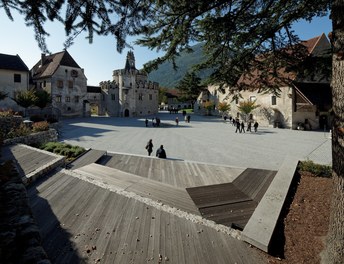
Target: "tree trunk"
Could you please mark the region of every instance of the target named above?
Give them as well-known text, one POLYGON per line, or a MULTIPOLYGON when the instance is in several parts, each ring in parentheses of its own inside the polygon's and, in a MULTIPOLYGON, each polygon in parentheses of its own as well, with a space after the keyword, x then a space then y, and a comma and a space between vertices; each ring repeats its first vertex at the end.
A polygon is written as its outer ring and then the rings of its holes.
POLYGON ((332 39, 333 50, 332 71, 332 81, 331 85, 332 89, 333 106, 333 110, 332 143, 333 192, 331 209, 329 230, 324 251, 322 254, 322 263, 344 263, 344 99, 344 15, 344 0, 334 0, 332 6, 332 14, 331 14, 333 26, 332 39))

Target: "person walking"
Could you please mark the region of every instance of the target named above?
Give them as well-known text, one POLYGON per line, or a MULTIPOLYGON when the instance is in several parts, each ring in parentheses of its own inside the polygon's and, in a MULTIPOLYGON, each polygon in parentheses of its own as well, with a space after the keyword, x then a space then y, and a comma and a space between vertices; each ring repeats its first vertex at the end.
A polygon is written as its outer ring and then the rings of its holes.
POLYGON ((146 117, 145 122, 146 127, 148 127, 148 119, 146 117))
POLYGON ((252 132, 251 129, 251 127, 252 125, 250 121, 248 122, 247 131, 252 132))
POLYGON ((153 151, 153 146, 152 139, 150 139, 147 143, 146 147, 145 147, 148 153, 148 156, 150 156, 153 151))
POLYGON ((187 115, 187 123, 190 123, 191 116, 189 115, 187 115))
POLYGON ((254 130, 256 133, 259 125, 257 121, 254 123, 254 130))
POLYGON ((237 133, 239 130, 239 133, 241 133, 240 124, 241 123, 237 120, 235 121, 236 127, 235 133, 237 133))
POLYGON ((243 133, 241 132, 245 133, 245 126, 244 121, 242 121, 240 127, 241 125, 241 129, 240 133, 243 133))
POLYGON ((166 153, 163 147, 163 145, 161 145, 159 149, 157 149, 156 153, 156 157, 164 159, 166 159, 166 153))
POLYGON ((177 117, 176 116, 175 120, 177 127, 179 123, 179 118, 177 117))

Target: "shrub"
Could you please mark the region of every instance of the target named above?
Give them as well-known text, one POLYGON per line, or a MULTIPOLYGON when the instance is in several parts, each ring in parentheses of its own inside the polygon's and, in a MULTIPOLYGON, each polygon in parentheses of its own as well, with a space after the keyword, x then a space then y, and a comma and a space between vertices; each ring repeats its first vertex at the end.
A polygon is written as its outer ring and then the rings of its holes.
POLYGON ((299 163, 298 168, 301 171, 306 171, 312 173, 314 176, 323 177, 329 178, 332 177, 332 170, 331 166, 327 165, 323 165, 317 164, 312 161, 308 160, 309 161, 303 161, 299 163))
POLYGON ((8 134, 7 133, 7 138, 13 138, 22 136, 26 136, 28 135, 32 132, 30 127, 27 126, 23 123, 21 123, 19 127, 15 128, 12 128, 8 134))
POLYGON ((46 121, 43 121, 34 123, 33 124, 32 126, 33 132, 38 132, 45 131, 49 130, 49 123, 46 121))
POLYGON ((10 110, 0 109, 0 117, 11 117, 15 115, 15 112, 13 110, 9 109, 10 110))
POLYGON ((85 149, 81 147, 77 146, 73 146, 69 144, 58 142, 49 142, 40 147, 40 148, 53 153, 65 156, 67 159, 71 161, 80 155, 85 152, 85 149))

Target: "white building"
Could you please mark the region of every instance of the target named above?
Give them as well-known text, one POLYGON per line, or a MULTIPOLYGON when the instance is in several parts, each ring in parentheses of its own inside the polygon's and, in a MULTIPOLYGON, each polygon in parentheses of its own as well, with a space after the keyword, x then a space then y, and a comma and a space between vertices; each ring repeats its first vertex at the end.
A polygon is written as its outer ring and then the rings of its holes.
POLYGON ((24 109, 17 105, 15 101, 10 98, 16 98, 17 93, 21 91, 27 91, 29 87, 29 69, 19 56, 20 55, 14 55, 0 54, 0 91, 8 96, 4 100, 0 100, 0 109, 11 109, 14 111, 21 111, 24 109))

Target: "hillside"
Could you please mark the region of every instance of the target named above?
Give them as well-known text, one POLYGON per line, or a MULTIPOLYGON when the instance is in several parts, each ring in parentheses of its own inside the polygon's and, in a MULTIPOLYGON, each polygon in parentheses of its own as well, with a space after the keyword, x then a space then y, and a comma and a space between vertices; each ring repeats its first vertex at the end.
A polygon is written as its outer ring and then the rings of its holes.
MULTIPOLYGON (((174 70, 171 62, 165 62, 159 66, 158 70, 152 71, 149 75, 149 80, 156 82, 158 82, 161 87, 170 88, 174 88, 184 76, 189 69, 193 66, 199 63, 203 60, 204 56, 202 49, 202 44, 197 44, 191 48, 195 51, 191 53, 183 52, 176 59, 176 64, 178 68, 177 70, 174 70)), ((210 70, 207 71, 202 71, 199 75, 202 79, 210 75, 210 70)))

